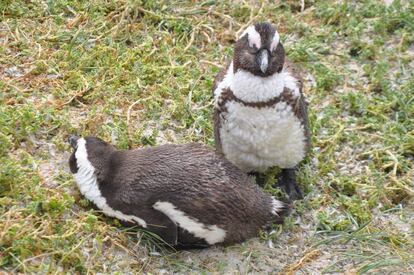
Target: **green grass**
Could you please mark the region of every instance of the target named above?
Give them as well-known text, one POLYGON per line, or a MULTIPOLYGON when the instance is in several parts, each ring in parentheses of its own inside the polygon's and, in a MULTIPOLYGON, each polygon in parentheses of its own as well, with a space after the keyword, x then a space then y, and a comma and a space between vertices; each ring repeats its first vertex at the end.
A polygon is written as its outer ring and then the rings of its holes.
MULTIPOLYGON (((414 170, 414 1, 396 1, 388 7, 381 1, 342 1, 339 5, 328 1, 306 1, 303 12, 299 1, 272 1, 248 5, 244 2, 216 1, 193 2, 179 1, 100 0, 84 1, 61 0, 53 1, 5 0, 0 5, 0 270, 23 272, 150 272, 160 267, 186 272, 191 270, 180 253, 159 257, 151 252, 158 251, 151 238, 136 237, 136 231, 125 230, 118 222, 92 210, 87 201, 80 196, 66 165, 69 148, 65 141, 69 134, 96 135, 115 144, 121 149, 172 142, 182 143, 196 141, 213 145, 212 110, 212 83, 215 75, 231 54, 236 33, 250 22, 269 20, 277 24, 289 58, 308 74, 305 93, 310 102, 310 117, 313 135, 313 151, 300 169, 300 180, 308 196, 304 201, 295 203, 296 211, 277 235, 262 238, 278 240, 280 234, 300 232, 301 228, 295 221, 298 217, 311 226, 305 243, 310 247, 331 251, 337 255, 337 262, 326 262, 324 272, 343 271, 342 265, 358 273, 395 270, 413 273, 414 229, 413 185, 414 170), (131 256, 126 264, 119 251, 131 256)), ((249 267, 263 252, 242 246, 225 251, 244 251, 249 267)), ((199 272, 224 272, 226 263, 218 262, 199 265, 199 272)), ((279 191, 271 186, 274 180, 269 173, 267 190, 272 193, 279 191)), ((287 266, 297 260, 297 256, 288 259, 287 266)))

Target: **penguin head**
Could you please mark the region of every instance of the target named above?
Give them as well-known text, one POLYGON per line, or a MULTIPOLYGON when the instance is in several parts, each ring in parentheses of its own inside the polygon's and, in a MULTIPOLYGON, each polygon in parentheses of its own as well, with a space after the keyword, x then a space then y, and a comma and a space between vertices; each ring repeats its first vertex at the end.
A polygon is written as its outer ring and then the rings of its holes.
POLYGON ((116 149, 110 144, 96 137, 91 137, 93 136, 83 138, 75 135, 71 135, 68 139, 68 143, 70 144, 73 149, 72 155, 69 160, 70 171, 75 175, 81 167, 89 170, 101 170, 105 168, 108 162, 110 156, 116 149))
POLYGON ((282 71, 285 59, 285 51, 280 41, 280 37, 275 27, 271 24, 266 22, 267 23, 259 23, 248 27, 242 34, 236 42, 234 52, 233 63, 235 72, 240 69, 247 71, 257 76, 266 77, 282 71))

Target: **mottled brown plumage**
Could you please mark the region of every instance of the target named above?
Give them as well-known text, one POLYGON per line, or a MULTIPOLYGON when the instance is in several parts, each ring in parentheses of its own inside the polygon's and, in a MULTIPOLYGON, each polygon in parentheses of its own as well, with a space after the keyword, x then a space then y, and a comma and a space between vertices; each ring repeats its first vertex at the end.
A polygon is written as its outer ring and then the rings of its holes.
MULTIPOLYGON (((244 106, 251 107, 259 110, 263 108, 270 108, 280 102, 285 102, 291 107, 292 111, 302 124, 306 143, 305 152, 309 151, 310 147, 310 130, 307 109, 307 103, 303 94, 303 78, 300 71, 285 57, 285 53, 282 45, 279 41, 279 43, 272 53, 269 46, 276 31, 269 23, 263 23, 254 25, 256 31, 260 36, 260 48, 256 48, 256 44, 250 45, 248 33, 236 41, 233 59, 227 66, 220 71, 215 79, 213 87, 213 93, 215 93, 214 128, 214 134, 217 151, 226 155, 223 151, 223 142, 220 136, 220 130, 226 121, 227 107, 229 102, 236 102, 244 106), (276 96, 262 101, 246 101, 238 97, 231 87, 225 87, 218 91, 219 86, 224 80, 227 73, 229 73, 229 64, 233 64, 233 75, 240 71, 246 71, 257 77, 268 78, 278 73, 287 73, 296 80, 296 86, 299 94, 288 87, 284 87, 282 92, 276 96), (265 72, 261 71, 260 65, 255 54, 266 49, 271 53, 269 59, 269 66, 265 72)), ((279 181, 281 185, 293 199, 302 197, 302 193, 296 183, 295 176, 295 168, 291 169, 283 169, 286 170, 292 170, 283 172, 279 181)), ((259 93, 260 91, 252 89, 251 93, 259 93)), ((250 172, 256 172, 253 168, 250 172)))

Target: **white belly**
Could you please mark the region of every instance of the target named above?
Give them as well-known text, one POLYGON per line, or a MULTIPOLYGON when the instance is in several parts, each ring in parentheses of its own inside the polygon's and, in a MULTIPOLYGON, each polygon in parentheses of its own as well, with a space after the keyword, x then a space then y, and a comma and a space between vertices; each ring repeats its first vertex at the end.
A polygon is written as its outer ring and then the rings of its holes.
POLYGON ((306 139, 302 124, 285 102, 281 102, 272 107, 258 108, 248 107, 236 102, 230 102, 226 104, 227 110, 221 123, 220 136, 222 145, 222 149, 227 159, 245 171, 263 171, 270 167, 275 166, 283 168, 291 168, 298 164, 305 156, 306 139))

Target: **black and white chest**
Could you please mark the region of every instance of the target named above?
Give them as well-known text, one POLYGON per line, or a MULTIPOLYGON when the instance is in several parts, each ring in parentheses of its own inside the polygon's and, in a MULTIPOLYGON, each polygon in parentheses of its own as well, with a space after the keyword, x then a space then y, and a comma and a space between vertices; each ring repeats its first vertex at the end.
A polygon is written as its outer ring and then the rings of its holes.
POLYGON ((290 168, 295 166, 304 158, 306 151, 306 135, 303 120, 297 115, 296 104, 301 96, 297 80, 286 70, 268 77, 259 77, 242 70, 233 73, 233 66, 231 62, 223 79, 218 84, 214 92, 216 110, 219 114, 216 127, 217 135, 220 139, 221 149, 227 159, 245 171, 263 171, 270 167, 275 166, 283 168, 290 168))

